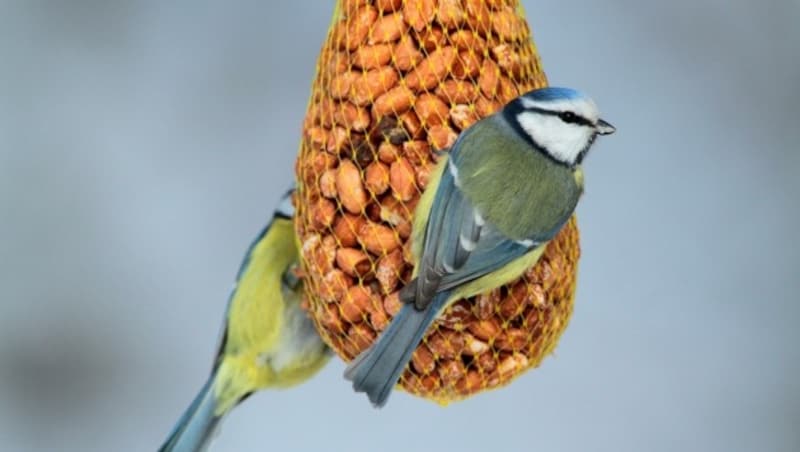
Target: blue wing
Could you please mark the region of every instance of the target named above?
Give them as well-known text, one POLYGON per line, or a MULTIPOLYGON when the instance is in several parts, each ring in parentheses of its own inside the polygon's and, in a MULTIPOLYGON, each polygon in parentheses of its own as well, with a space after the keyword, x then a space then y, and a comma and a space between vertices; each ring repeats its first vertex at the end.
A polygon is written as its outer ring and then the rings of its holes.
POLYGON ((505 236, 490 224, 485 222, 478 211, 458 188, 457 149, 456 145, 442 174, 428 222, 419 270, 414 285, 414 303, 418 309, 424 309, 437 293, 451 289, 495 271, 523 255, 541 243, 534 241, 519 242, 505 236))

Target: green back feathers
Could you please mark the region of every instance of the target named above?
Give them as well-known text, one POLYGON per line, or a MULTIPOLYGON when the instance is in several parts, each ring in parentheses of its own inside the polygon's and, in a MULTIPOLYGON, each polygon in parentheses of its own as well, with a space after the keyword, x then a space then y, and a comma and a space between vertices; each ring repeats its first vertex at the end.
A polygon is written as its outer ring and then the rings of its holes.
POLYGON ((457 161, 461 189, 486 220, 508 237, 517 240, 549 240, 570 217, 582 192, 573 170, 556 162, 534 149, 499 120, 491 116, 468 130, 470 138, 462 140, 457 161))

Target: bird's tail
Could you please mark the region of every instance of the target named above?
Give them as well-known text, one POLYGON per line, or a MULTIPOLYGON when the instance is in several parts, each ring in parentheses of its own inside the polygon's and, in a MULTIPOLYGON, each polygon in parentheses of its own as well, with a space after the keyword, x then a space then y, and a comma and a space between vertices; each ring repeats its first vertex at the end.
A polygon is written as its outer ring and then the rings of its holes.
POLYGON ((217 404, 214 394, 214 386, 215 376, 213 373, 188 408, 183 414, 164 443, 157 451, 162 452, 192 452, 204 450, 211 438, 221 418, 215 414, 217 404))
POLYGON ((385 404, 391 391, 410 360, 413 353, 449 296, 449 293, 439 293, 427 307, 421 311, 417 310, 412 303, 405 304, 376 342, 368 349, 363 352, 350 363, 345 372, 345 378, 353 382, 354 391, 367 393, 370 400, 375 407, 380 407, 385 404))

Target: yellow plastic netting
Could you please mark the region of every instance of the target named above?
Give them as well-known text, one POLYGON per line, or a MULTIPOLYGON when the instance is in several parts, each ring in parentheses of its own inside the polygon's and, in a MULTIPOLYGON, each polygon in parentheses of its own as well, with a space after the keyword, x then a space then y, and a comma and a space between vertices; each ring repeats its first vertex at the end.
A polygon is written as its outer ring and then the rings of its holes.
MULTIPOLYGON (((400 308, 398 291, 408 282, 413 269, 410 251, 411 217, 438 156, 432 151, 449 148, 460 132, 520 94, 547 84, 524 14, 517 0, 339 0, 328 37, 322 48, 304 126, 302 144, 296 166, 298 180, 296 228, 302 248, 309 310, 325 341, 348 362, 369 346, 400 308)), ((487 294, 460 301, 445 311, 427 334, 399 383, 408 392, 444 403, 505 384, 524 371, 537 365, 553 350, 571 315, 579 254, 578 231, 574 218, 549 246, 541 261, 520 279, 487 294)))

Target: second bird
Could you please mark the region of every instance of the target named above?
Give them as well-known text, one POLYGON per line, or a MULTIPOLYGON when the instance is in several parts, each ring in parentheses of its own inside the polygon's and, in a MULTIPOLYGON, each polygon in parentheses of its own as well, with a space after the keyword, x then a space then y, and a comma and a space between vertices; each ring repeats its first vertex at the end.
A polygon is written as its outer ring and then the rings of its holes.
POLYGON ((280 206, 275 212, 272 220, 252 244, 241 265, 234 288, 229 300, 223 333, 211 375, 195 399, 180 419, 159 452, 193 452, 205 449, 223 416, 252 393, 265 388, 284 388, 296 385, 308 379, 324 366, 331 354, 301 306, 302 284, 293 273, 293 268, 298 262, 298 253, 292 221, 291 192, 286 194, 280 206))
POLYGON ((496 288, 516 278, 537 262, 547 244, 561 229, 572 215, 583 190, 582 162, 596 137, 613 133, 615 128, 601 119, 595 103, 581 92, 567 88, 544 88, 529 92, 513 100, 500 111, 477 122, 462 133, 437 168, 415 211, 412 244, 416 262, 413 280, 400 294, 405 304, 376 342, 351 362, 345 373, 356 391, 365 392, 375 407, 383 406, 427 330, 439 314, 454 301, 496 288))

